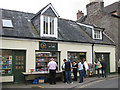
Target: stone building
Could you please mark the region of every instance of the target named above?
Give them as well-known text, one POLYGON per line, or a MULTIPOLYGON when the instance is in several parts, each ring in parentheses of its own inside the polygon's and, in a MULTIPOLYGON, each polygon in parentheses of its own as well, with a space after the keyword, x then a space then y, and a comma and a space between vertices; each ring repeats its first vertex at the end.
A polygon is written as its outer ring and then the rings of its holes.
POLYGON ((70 59, 71 61, 76 60, 76 62, 79 62, 79 60, 85 58, 86 60, 89 64, 93 64, 96 59, 102 60, 104 57, 107 63, 107 73, 112 73, 116 72, 115 57, 115 44, 111 39, 110 41, 109 37, 104 34, 104 28, 97 27, 93 25, 82 24, 71 20, 68 20, 60 18, 58 14, 54 8, 51 3, 47 5, 36 14, 17 11, 12 10, 0 9, 0 33, 1 37, 0 40, 2 40, 2 46, 0 46, 0 51, 2 51, 2 53, 0 56, 0 74, 2 74, 2 82, 13 82, 17 83, 24 82, 24 75, 28 76, 27 80, 34 80, 34 79, 39 77, 44 74, 48 76, 48 70, 47 63, 49 62, 50 58, 54 58, 58 65, 57 71, 58 75, 61 72, 63 63, 63 59, 70 59), (33 77, 30 75, 34 75, 33 77))
POLYGON ((87 14, 86 16, 83 16, 84 14, 80 12, 77 13, 77 18, 81 18, 76 20, 78 21, 76 22, 87 23, 93 25, 103 27, 101 28, 105 28, 105 31, 104 31, 106 35, 107 35, 111 38, 110 39, 114 41, 116 45, 116 65, 117 63, 120 58, 120 34, 119 36, 120 32, 120 24, 119 26, 120 18, 120 1, 114 3, 105 7, 104 6, 104 1, 102 0, 91 0, 91 1, 87 6, 86 4, 87 14), (78 17, 79 13, 82 16, 78 17))

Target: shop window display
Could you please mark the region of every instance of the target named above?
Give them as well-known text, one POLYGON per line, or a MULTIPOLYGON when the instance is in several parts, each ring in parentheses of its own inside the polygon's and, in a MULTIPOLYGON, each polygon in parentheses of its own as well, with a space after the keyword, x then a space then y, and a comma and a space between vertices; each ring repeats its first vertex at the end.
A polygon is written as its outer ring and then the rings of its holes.
MULTIPOLYGON (((53 58, 58 65, 58 53, 56 52, 36 52, 36 71, 39 72, 48 72, 48 68, 47 65, 50 59, 53 58)), ((57 69, 58 71, 58 68, 57 69)))
POLYGON ((13 74, 12 73, 12 51, 8 50, 2 50, 2 54, 0 56, 0 74, 5 75, 13 74))
POLYGON ((68 52, 68 58, 71 62, 74 61, 79 62, 80 59, 81 61, 84 57, 86 60, 86 53, 82 52, 68 52))

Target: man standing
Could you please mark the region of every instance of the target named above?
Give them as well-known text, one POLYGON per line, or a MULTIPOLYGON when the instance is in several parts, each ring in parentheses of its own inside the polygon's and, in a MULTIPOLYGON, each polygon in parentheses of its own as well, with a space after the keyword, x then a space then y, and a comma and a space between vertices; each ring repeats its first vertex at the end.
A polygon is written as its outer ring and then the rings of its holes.
POLYGON ((107 65, 105 61, 104 60, 103 58, 101 63, 102 65, 102 77, 106 77, 105 78, 107 77, 106 73, 106 69, 107 65))
POLYGON ((63 67, 65 70, 66 80, 66 84, 68 84, 68 77, 70 81, 70 84, 73 84, 71 76, 71 71, 72 65, 70 61, 68 59, 68 62, 65 58, 64 61, 63 67))
POLYGON ((87 74, 86 73, 89 67, 88 68, 88 63, 86 61, 84 57, 83 59, 84 71, 84 75, 85 79, 83 80, 86 80, 87 76, 87 74))
POLYGON ((55 59, 51 58, 50 61, 47 66, 48 66, 49 71, 50 73, 49 72, 50 80, 50 84, 53 84, 51 83, 56 84, 56 79, 55 81, 56 75, 56 71, 57 63, 53 60, 55 59))

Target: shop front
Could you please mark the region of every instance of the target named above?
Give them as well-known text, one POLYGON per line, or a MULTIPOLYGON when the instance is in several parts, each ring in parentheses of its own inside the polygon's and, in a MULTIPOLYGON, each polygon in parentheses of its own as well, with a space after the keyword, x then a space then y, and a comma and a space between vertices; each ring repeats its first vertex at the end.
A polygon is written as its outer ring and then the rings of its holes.
POLYGON ((39 72, 48 72, 48 68, 47 65, 51 58, 53 58, 58 65, 57 71, 60 70, 60 66, 59 68, 60 64, 60 52, 58 50, 58 43, 46 42, 39 42, 39 50, 36 50, 36 54, 35 52, 36 56, 36 70, 34 71, 39 72))
POLYGON ((3 49, 5 50, 0 50, 2 51, 2 55, 0 55, 0 75, 1 73, 3 77, 9 77, 8 81, 11 81, 9 82, 14 81, 16 83, 24 82, 24 77, 22 73, 23 72, 25 72, 26 66, 25 68, 26 62, 25 64, 26 60, 26 51, 22 50, 17 51, 19 50, 11 50, 3 49))

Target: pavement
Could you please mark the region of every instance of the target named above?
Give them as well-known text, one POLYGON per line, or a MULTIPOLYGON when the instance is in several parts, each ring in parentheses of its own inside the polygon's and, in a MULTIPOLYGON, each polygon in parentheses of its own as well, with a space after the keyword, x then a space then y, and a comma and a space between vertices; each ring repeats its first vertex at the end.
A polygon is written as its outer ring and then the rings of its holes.
POLYGON ((100 77, 101 78, 95 77, 86 78, 88 79, 82 83, 79 83, 79 81, 73 81, 73 84, 68 84, 64 83, 61 81, 56 82, 56 84, 54 85, 50 85, 49 83, 37 84, 27 84, 27 85, 23 83, 24 84, 14 84, 12 83, 8 84, 4 84, 3 83, 2 88, 77 88, 79 85, 80 88, 84 88, 86 85, 97 81, 97 82, 101 80, 103 81, 104 80, 111 78, 117 78, 118 76, 118 74, 111 74, 107 76, 109 77, 105 78, 107 79, 100 77))

